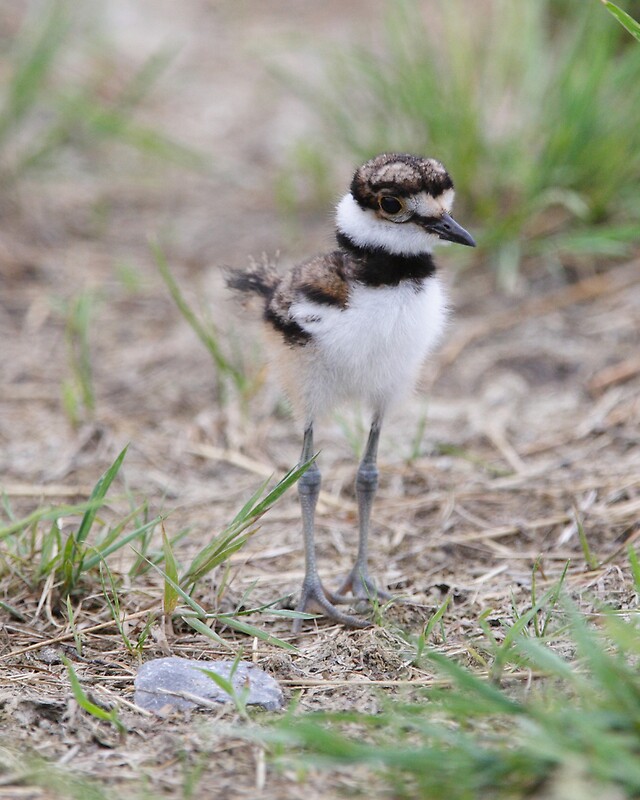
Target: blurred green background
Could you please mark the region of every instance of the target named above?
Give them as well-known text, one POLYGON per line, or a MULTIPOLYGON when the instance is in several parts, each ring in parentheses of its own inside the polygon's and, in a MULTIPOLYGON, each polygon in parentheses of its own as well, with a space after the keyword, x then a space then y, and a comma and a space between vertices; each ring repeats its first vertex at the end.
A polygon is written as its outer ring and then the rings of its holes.
MULTIPOLYGON (((267 152, 273 163, 271 202, 294 231, 297 218, 326 210, 340 187, 344 169, 386 149, 431 154, 444 161, 457 181, 459 217, 480 234, 478 252, 455 254, 460 264, 487 264, 507 287, 528 260, 543 257, 546 269, 558 270, 630 255, 638 241, 640 210, 640 47, 597 0, 499 0, 432 2, 401 1, 372 8, 372 18, 351 30, 347 39, 336 34, 336 18, 314 31, 293 25, 262 42, 251 37, 252 4, 204 3, 217 14, 238 16, 237 34, 247 37, 236 42, 270 82, 266 105, 298 98, 281 124, 292 129, 267 152)), ((148 57, 122 68, 117 42, 131 21, 108 13, 103 6, 50 1, 14 4, 0 12, 0 178, 5 193, 32 176, 63 181, 69 172, 131 169, 132 152, 145 155, 150 173, 169 163, 210 175, 213 187, 230 179, 204 141, 195 146, 180 139, 180 123, 143 122, 149 96, 157 97, 167 76, 179 69, 185 31, 170 37, 148 57)), ((212 97, 229 77, 211 74, 212 97)), ((640 0, 623 4, 630 14, 640 17, 640 0)), ((269 139, 273 126, 265 124, 264 137, 269 139)), ((236 159, 246 159, 239 142, 236 159)), ((175 87, 170 78, 165 99, 175 87)))

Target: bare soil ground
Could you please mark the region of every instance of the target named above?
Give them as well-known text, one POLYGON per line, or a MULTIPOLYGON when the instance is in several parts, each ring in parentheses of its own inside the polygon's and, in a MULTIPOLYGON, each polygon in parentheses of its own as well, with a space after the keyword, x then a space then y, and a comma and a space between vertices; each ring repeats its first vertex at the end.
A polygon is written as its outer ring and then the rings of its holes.
MULTIPOLYGON (((328 38, 356 36, 368 3, 297 5, 290 3, 184 3, 179 18, 172 3, 113 2, 108 19, 125 71, 171 35, 185 43, 176 64, 147 111, 149 121, 215 156, 213 177, 119 163, 119 150, 99 172, 75 166, 61 175, 21 183, 18 191, 0 199, 0 259, 0 481, 17 516, 44 504, 82 500, 120 449, 131 442, 123 473, 130 490, 149 499, 153 512, 175 509, 165 524, 169 534, 191 528, 176 553, 183 562, 228 521, 265 476, 283 474, 299 457, 300 434, 263 372, 258 326, 247 323, 224 295, 219 266, 280 249, 282 267, 331 243, 331 222, 323 212, 299 217, 295 230, 276 211, 271 187, 292 143, 311 121, 266 73, 260 52, 285 45, 301 26, 312 26, 328 38), (209 356, 175 309, 153 265, 146 238, 163 235, 167 256, 189 299, 207 306, 230 351, 240 351, 257 386, 243 410, 232 394, 225 402, 209 356), (90 333, 97 405, 95 416, 74 430, 61 407, 61 384, 70 374, 61 303, 89 288, 99 292, 90 333), (139 276, 135 290, 121 280, 123 268, 139 276)), ((422 388, 386 427, 381 445, 381 485, 374 513, 372 572, 383 585, 411 600, 388 610, 380 627, 352 632, 323 622, 307 625, 297 656, 223 632, 282 682, 289 698, 299 694, 301 709, 375 709, 382 696, 430 683, 434 676, 411 665, 412 654, 398 631, 417 632, 448 594, 453 600, 444 619, 443 651, 465 657, 481 634, 477 617, 490 608, 489 622, 513 618, 513 608, 530 605, 533 566, 539 558, 538 592, 555 582, 569 560, 567 586, 585 608, 603 601, 622 609, 634 602, 625 548, 640 535, 640 362, 640 263, 581 266, 571 283, 538 263, 513 296, 500 295, 487 271, 454 272, 445 253, 441 258, 455 312, 445 344, 426 369, 422 388), (579 540, 582 524, 597 566, 589 569, 579 540)), ((181 796, 198 771, 204 796, 330 797, 356 786, 358 773, 305 775, 264 764, 264 750, 220 732, 209 715, 157 722, 130 705, 137 660, 125 650, 99 592, 77 607, 76 622, 84 631, 83 659, 78 658, 51 585, 36 594, 12 573, 3 576, 2 599, 21 612, 21 620, 1 612, 0 677, 5 774, 0 796, 47 798, 50 788, 12 785, 11 752, 34 753, 123 790, 143 779, 150 796, 181 796), (70 656, 83 683, 101 703, 118 703, 130 731, 125 738, 78 710, 72 700, 60 653, 70 656)), ((363 443, 362 420, 348 413, 318 430, 325 491, 318 511, 321 572, 332 585, 350 568, 355 543, 354 438, 363 443)), ((249 588, 254 603, 297 592, 303 574, 296 496, 292 491, 266 518, 257 536, 236 556, 222 608, 232 608, 249 588)), ((229 655, 187 629, 155 625, 143 658, 174 654, 197 658, 229 655)), ((150 574, 122 594, 132 636, 161 602, 161 584, 150 574)), ((290 636, 287 622, 265 618, 259 624, 284 639, 290 636)), ((305 54, 292 44, 286 58, 305 69, 305 54)), ((215 604, 215 584, 201 586, 203 603, 215 604)), ((220 710, 220 721, 235 721, 234 711, 220 710)), ((125 571, 128 555, 112 567, 125 571)), ((382 796, 383 789, 370 786, 370 796, 382 796)))

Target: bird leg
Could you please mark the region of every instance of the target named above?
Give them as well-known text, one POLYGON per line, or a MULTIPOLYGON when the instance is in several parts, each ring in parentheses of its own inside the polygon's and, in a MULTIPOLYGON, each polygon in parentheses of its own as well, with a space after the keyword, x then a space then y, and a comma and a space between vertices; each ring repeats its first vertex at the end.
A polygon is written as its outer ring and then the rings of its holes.
MULTIPOLYGON (((317 606, 323 615, 337 622, 352 627, 365 627, 370 624, 366 621, 342 612, 333 605, 321 582, 317 568, 315 544, 315 510, 320 490, 321 480, 320 471, 315 460, 297 482, 302 515, 305 556, 305 572, 300 599, 295 611, 305 612, 311 604, 317 606)), ((300 463, 304 464, 313 457, 313 428, 310 424, 304 432, 304 440, 300 463)), ((302 618, 295 618, 293 625, 294 634, 299 633, 302 623, 302 618)))
POLYGON ((380 599, 386 600, 390 599, 391 595, 377 588, 370 578, 368 572, 368 539, 371 511, 378 484, 377 453, 381 421, 377 415, 373 420, 364 454, 359 466, 356 479, 356 494, 358 506, 359 522, 359 539, 357 555, 354 566, 338 590, 331 598, 335 603, 350 602, 347 592, 351 592, 356 598, 365 600, 380 599))

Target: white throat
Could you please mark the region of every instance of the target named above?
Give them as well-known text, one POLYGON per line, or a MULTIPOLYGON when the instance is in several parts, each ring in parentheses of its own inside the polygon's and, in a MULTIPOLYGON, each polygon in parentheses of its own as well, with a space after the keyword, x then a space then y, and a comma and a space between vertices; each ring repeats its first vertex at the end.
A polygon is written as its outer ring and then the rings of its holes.
POLYGON ((358 247, 375 248, 397 255, 405 255, 410 256, 431 253, 434 245, 441 242, 437 236, 428 233, 417 225, 411 222, 395 223, 377 216, 373 210, 362 209, 350 193, 342 197, 336 208, 336 224, 339 231, 347 235, 358 247))

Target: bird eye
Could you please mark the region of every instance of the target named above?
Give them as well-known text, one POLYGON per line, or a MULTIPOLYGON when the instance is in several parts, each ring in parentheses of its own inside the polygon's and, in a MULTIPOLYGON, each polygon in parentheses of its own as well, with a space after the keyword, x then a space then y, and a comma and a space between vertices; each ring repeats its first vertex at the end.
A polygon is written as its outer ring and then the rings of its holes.
POLYGON ((386 214, 394 215, 400 212, 404 207, 402 202, 397 198, 393 196, 384 196, 379 199, 379 206, 386 214))

